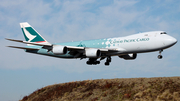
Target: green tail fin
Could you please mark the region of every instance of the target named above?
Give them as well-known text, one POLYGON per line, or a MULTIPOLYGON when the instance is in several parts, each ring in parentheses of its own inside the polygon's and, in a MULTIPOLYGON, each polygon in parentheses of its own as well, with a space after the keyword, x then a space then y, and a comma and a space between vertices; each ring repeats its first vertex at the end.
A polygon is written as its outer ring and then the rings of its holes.
POLYGON ((20 23, 21 28, 26 41, 30 42, 43 43, 45 42, 48 43, 34 28, 29 24, 26 22, 22 23, 20 23))

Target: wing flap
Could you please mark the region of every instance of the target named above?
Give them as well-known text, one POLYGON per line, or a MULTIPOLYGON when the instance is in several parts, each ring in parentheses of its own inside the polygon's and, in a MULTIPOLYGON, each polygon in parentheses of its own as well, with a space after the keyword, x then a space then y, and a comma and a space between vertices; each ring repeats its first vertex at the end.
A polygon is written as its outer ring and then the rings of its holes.
POLYGON ((69 49, 70 49, 74 50, 72 49, 77 50, 84 50, 85 48, 86 47, 81 47, 69 46, 65 46, 69 49))

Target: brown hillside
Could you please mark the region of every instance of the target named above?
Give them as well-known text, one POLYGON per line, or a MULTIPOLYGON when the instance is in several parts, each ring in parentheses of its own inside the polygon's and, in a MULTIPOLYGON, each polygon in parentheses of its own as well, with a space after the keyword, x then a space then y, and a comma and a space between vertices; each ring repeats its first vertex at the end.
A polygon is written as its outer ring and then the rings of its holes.
POLYGON ((124 100, 129 101, 147 101, 145 100, 152 101, 170 101, 168 100, 176 101, 180 101, 180 77, 164 77, 160 78, 143 78, 115 79, 109 79, 89 80, 72 82, 59 84, 52 85, 39 89, 28 96, 26 96, 20 101, 85 101, 120 101, 124 100))

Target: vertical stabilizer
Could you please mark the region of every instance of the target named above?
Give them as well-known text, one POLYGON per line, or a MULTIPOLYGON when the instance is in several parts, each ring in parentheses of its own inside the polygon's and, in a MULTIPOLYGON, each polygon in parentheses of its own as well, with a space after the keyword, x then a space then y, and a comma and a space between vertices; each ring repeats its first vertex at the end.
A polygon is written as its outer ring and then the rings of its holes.
POLYGON ((26 41, 28 42, 43 43, 48 43, 34 28, 29 24, 26 22, 22 22, 24 23, 20 23, 21 28, 26 41))

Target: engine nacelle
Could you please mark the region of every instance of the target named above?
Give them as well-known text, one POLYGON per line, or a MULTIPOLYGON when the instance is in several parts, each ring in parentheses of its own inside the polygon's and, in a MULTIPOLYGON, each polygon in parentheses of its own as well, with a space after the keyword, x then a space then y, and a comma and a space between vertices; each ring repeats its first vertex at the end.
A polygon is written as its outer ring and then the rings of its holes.
POLYGON ((119 56, 119 57, 124 59, 127 60, 131 60, 136 59, 137 55, 136 53, 132 53, 134 54, 130 54, 119 56))
POLYGON ((59 55, 66 54, 68 50, 66 46, 54 45, 52 49, 52 51, 55 55, 59 55))
POLYGON ((101 51, 98 49, 86 49, 85 52, 86 57, 91 58, 97 58, 101 56, 101 51))

